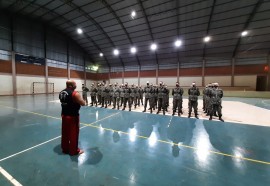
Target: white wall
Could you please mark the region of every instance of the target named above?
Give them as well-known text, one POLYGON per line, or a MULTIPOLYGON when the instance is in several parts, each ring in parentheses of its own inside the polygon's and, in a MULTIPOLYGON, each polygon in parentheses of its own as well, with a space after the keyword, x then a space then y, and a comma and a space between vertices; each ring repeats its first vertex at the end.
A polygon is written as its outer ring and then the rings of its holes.
POLYGON ((86 85, 89 89, 90 88, 92 83, 94 83, 96 87, 97 83, 97 82, 93 80, 86 80, 86 85))
POLYGON ((140 85, 145 86, 146 86, 146 82, 149 81, 150 85, 152 82, 152 84, 156 84, 156 78, 148 77, 143 77, 145 78, 140 78, 140 85))
POLYGON ((255 75, 245 75, 243 76, 235 76, 234 79, 235 86, 248 86, 254 89, 256 89, 257 76, 255 75))
POLYGON ((1 84, 0 95, 12 95, 13 93, 13 88, 12 75, 10 75, 0 74, 0 80, 1 84))
POLYGON ((231 86, 231 76, 205 76, 205 85, 206 85, 210 83, 216 82, 219 83, 219 86, 231 86))
POLYGON ((29 76, 31 75, 24 76, 18 75, 16 76, 17 90, 17 94, 32 94, 33 90, 33 82, 44 82, 44 84, 35 84, 35 93, 46 93, 46 90, 45 77, 37 76, 29 76))
POLYGON ((127 82, 128 82, 128 85, 132 85, 133 84, 138 85, 138 77, 134 78, 124 78, 124 83, 127 82))
POLYGON ((163 82, 168 86, 175 86, 175 84, 177 81, 177 77, 159 77, 158 80, 158 84, 161 80, 163 82))
POLYGON ((122 84, 122 78, 116 78, 114 79, 110 79, 110 83, 113 84, 117 82, 119 86, 120 85, 122 84))
POLYGON ((202 77, 179 77, 180 85, 181 86, 189 86, 194 82, 195 82, 197 86, 202 86, 202 77))
POLYGON ((49 83, 54 83, 54 92, 59 92, 65 88, 66 86, 66 84, 67 78, 61 78, 53 77, 49 77, 48 80, 49 83))

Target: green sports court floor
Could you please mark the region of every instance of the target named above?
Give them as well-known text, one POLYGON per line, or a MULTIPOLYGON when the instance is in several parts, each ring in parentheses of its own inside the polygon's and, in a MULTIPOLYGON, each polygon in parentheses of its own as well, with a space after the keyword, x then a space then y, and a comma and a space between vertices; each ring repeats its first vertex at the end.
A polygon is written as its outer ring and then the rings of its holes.
MULTIPOLYGON (((58 95, 16 96, 6 96, 0 97, 0 186, 13 185, 38 186, 42 185, 55 186, 79 185, 92 186, 127 186, 132 185, 171 186, 175 185, 194 186, 270 186, 270 127, 214 121, 190 119, 175 116, 161 115, 137 112, 133 112, 91 107, 83 107, 80 112, 81 126, 79 141, 79 146, 86 151, 83 155, 72 157, 62 154, 60 146, 61 132, 60 104, 56 102, 58 95)), ((244 100, 253 104, 257 100, 247 99, 244 100)))

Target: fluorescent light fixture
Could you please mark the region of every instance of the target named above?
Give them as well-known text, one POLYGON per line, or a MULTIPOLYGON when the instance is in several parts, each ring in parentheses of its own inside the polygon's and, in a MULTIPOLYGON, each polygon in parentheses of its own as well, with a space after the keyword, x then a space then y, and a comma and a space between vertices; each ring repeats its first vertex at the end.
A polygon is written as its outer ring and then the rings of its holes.
POLYGON ((133 54, 137 52, 137 51, 136 47, 132 47, 130 50, 132 54, 133 52, 133 54))
POLYGON ((157 46, 154 42, 151 46, 151 50, 155 51, 157 48, 157 46))
POLYGON ((97 66, 93 66, 92 65, 91 70, 96 71, 97 71, 99 67, 97 66))
POLYGON ((118 49, 114 49, 113 54, 117 56, 118 54, 119 56, 119 50, 118 49))
POLYGON ((78 34, 82 34, 83 32, 84 31, 80 28, 78 28, 77 31, 78 34))
POLYGON ((241 34, 242 37, 244 37, 248 35, 248 31, 243 31, 241 34))
POLYGON ((204 39, 204 42, 209 42, 211 40, 210 36, 206 36, 204 39))
POLYGON ((136 11, 134 9, 131 13, 131 17, 134 18, 135 18, 136 14, 136 11))
POLYGON ((99 56, 102 57, 103 57, 103 53, 100 53, 99 56))
POLYGON ((175 44, 176 47, 180 47, 182 45, 182 41, 180 40, 176 40, 174 44, 175 44))

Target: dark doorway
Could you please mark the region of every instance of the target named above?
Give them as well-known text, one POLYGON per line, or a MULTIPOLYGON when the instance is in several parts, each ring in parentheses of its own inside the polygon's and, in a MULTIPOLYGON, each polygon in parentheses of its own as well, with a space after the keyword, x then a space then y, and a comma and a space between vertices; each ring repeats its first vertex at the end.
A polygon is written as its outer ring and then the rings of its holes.
POLYGON ((267 77, 265 76, 257 76, 256 91, 266 91, 266 89, 267 77))

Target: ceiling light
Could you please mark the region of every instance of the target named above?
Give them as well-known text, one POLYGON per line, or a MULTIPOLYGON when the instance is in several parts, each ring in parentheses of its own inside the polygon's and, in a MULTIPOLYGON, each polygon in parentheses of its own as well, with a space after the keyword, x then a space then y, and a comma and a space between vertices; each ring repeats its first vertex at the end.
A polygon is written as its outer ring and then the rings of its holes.
POLYGON ((209 42, 211 38, 208 36, 207 35, 204 39, 204 42, 209 42))
POLYGON ((182 45, 182 41, 180 40, 176 40, 174 44, 175 44, 176 47, 178 47, 182 45))
POLYGON ((99 57, 103 57, 103 53, 98 54, 101 56, 99 57))
POLYGON ((135 18, 136 14, 137 13, 133 10, 131 13, 131 17, 134 18, 135 18))
POLYGON ((137 49, 134 47, 133 46, 130 50, 132 54, 133 52, 133 54, 137 52, 137 49))
POLYGON ((119 55, 119 50, 116 49, 113 51, 114 55, 117 55, 115 56, 119 55))
POLYGON ((248 33, 248 31, 243 31, 241 34, 242 37, 245 37, 248 33))
POLYGON ((78 28, 77 31, 78 34, 82 34, 83 32, 84 31, 80 28, 78 28))
POLYGON ((154 42, 151 46, 151 50, 155 51, 157 48, 157 46, 154 42))

